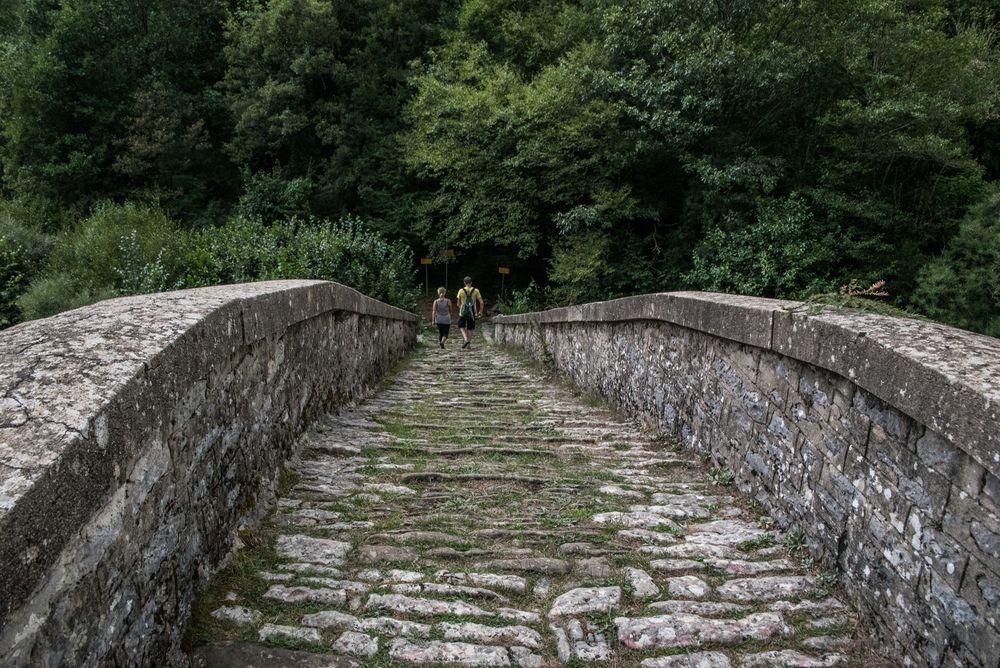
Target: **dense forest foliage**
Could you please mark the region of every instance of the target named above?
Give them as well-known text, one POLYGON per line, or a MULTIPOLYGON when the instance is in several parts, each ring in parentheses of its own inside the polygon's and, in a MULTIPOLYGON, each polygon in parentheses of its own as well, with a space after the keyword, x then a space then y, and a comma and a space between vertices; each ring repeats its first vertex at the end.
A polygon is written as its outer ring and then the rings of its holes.
POLYGON ((520 289, 507 305, 528 308, 674 289, 699 289, 799 298, 883 279, 894 305, 973 330, 1000 335, 1000 47, 997 42, 1000 0, 237 0, 0 0, 0 325, 49 314, 109 296, 274 277, 329 277, 405 307, 416 300, 414 254, 458 253, 456 269, 488 277, 499 264, 511 266, 520 289))

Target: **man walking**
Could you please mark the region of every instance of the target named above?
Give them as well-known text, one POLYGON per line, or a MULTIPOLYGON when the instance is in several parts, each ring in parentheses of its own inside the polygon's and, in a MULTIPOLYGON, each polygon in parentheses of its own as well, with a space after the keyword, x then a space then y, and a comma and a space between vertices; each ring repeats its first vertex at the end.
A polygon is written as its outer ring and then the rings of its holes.
POLYGON ((458 291, 457 301, 459 314, 458 325, 464 340, 462 348, 467 348, 471 345, 472 333, 475 328, 477 317, 482 317, 484 307, 484 303, 479 290, 473 287, 471 277, 467 276, 464 279, 464 287, 458 291))

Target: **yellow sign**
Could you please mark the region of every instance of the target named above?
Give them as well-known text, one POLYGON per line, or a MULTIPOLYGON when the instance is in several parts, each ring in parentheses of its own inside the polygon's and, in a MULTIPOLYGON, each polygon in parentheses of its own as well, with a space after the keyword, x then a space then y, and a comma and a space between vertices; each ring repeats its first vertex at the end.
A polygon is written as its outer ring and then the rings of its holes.
POLYGON ((454 250, 450 249, 444 249, 446 250, 442 250, 442 256, 445 258, 451 259, 455 258, 455 254, 454 250))
POLYGON ((432 258, 428 257, 424 257, 420 259, 421 266, 422 265, 431 265, 433 262, 432 258))
POLYGON ((510 268, 508 267, 499 267, 499 273, 505 275, 509 275, 510 273, 510 268))

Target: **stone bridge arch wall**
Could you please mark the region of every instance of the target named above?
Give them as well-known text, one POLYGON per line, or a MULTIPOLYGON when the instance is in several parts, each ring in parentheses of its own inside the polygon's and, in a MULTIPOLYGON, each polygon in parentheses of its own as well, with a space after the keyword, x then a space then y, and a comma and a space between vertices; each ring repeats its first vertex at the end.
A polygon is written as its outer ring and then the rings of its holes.
POLYGON ((493 336, 498 343, 525 349, 586 389, 603 395, 624 412, 668 433, 735 473, 735 485, 762 503, 782 527, 804 530, 817 562, 838 572, 840 580, 887 653, 919 666, 969 666, 999 668, 1000 652, 1000 340, 922 321, 808 308, 799 303, 707 293, 664 293, 496 319, 493 336))
POLYGON ((295 437, 320 413, 365 395, 415 341, 416 317, 337 284, 314 281, 274 281, 116 299, 17 326, 0 334, 0 666, 170 665, 180 663, 179 642, 197 583, 214 571, 234 547, 237 529, 250 521, 276 487, 281 464, 290 456, 295 437))

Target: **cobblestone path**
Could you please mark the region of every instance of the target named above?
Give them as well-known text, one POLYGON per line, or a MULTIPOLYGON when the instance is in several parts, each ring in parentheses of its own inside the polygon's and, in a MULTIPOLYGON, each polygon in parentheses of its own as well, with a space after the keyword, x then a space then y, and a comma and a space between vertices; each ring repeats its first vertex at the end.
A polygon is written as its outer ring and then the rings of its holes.
POLYGON ((854 616, 829 590, 830 580, 803 567, 801 538, 775 531, 758 511, 733 497, 726 471, 710 470, 700 459, 580 398, 509 355, 479 342, 471 351, 422 347, 391 384, 365 405, 319 422, 306 436, 301 456, 289 463, 276 513, 255 534, 243 536, 247 546, 198 602, 189 635, 197 665, 393 666, 398 665, 546 666, 599 664, 652 667, 821 666, 849 665, 854 616))

